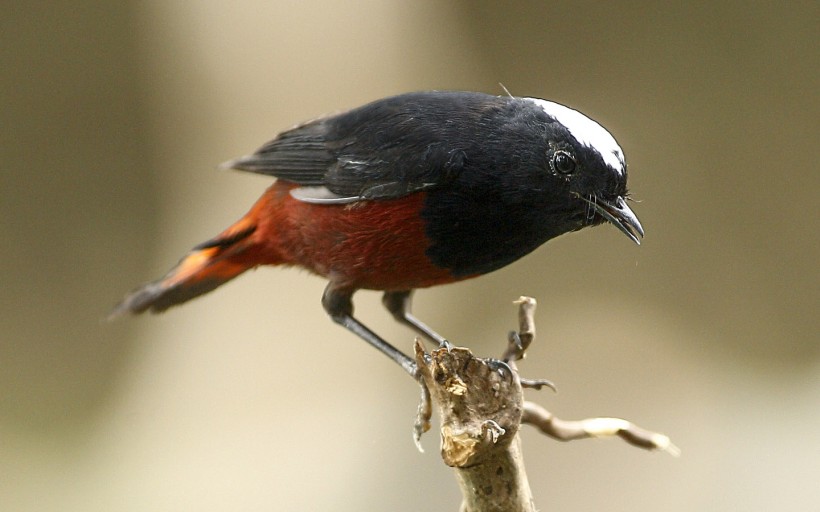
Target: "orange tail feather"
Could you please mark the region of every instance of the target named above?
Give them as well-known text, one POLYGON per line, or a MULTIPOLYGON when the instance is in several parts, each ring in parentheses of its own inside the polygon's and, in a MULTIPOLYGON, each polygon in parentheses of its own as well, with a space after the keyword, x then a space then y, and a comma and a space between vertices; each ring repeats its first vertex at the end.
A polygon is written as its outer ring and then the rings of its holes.
POLYGON ((180 304, 210 291, 256 265, 249 262, 248 252, 252 247, 252 235, 257 228, 251 217, 247 216, 216 237, 195 247, 172 269, 163 278, 145 285, 126 296, 113 310, 108 318, 113 318, 128 313, 161 312, 176 304, 180 304))

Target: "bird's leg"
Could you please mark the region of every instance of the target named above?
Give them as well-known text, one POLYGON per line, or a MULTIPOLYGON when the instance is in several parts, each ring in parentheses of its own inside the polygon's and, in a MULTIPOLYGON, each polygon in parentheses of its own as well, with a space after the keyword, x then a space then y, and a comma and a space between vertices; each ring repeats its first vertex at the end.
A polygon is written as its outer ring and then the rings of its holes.
POLYGON ((410 313, 413 290, 407 290, 405 291, 391 291, 385 292, 382 299, 382 303, 397 321, 408 326, 420 334, 434 342, 438 343, 440 347, 450 349, 450 343, 443 337, 410 313))
MULTIPOLYGON (((412 290, 404 291, 389 291, 384 293, 382 300, 384 305, 397 321, 410 327, 417 332, 438 344, 440 348, 445 348, 448 352, 452 347, 450 342, 410 313, 412 298, 412 290)), ((505 361, 492 358, 487 360, 488 366, 501 375, 506 375, 510 380, 513 376, 513 370, 505 361)))
POLYGON ((353 317, 352 295, 356 289, 338 288, 331 283, 326 288, 322 297, 322 306, 333 320, 358 336, 398 364, 413 377, 417 378, 418 370, 415 361, 376 334, 359 321, 353 317))

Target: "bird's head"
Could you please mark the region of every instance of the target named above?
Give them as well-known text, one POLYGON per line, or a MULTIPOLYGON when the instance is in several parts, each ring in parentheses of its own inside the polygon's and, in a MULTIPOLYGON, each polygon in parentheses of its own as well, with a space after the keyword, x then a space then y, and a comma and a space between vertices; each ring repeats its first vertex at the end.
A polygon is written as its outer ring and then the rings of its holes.
POLYGON ((579 219, 579 228, 609 221, 636 243, 640 244, 644 231, 637 217, 627 205, 627 169, 622 150, 612 135, 598 123, 579 112, 560 104, 536 98, 528 98, 548 116, 545 132, 546 154, 548 165, 547 171, 558 185, 557 189, 564 195, 579 219))

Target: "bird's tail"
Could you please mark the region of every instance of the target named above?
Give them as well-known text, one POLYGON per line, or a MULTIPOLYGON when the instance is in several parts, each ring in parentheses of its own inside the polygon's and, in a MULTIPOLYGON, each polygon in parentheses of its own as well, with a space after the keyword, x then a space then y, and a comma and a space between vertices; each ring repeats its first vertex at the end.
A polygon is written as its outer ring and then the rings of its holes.
POLYGON ((256 231, 256 223, 252 212, 214 238, 195 247, 172 269, 162 278, 136 289, 123 299, 112 311, 109 318, 114 318, 128 313, 161 312, 174 305, 182 303, 208 292, 257 265, 253 233, 256 231))

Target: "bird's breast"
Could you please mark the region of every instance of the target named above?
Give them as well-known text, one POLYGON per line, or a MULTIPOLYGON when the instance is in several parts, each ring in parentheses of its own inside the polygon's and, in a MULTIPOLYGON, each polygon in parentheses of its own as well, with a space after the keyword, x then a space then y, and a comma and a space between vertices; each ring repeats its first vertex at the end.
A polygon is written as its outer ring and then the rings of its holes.
POLYGON ((450 269, 455 276, 484 274, 504 267, 529 253, 550 239, 574 229, 567 221, 568 217, 562 211, 553 211, 549 205, 534 201, 508 201, 499 193, 481 193, 474 190, 445 190, 437 189, 428 192, 422 210, 427 235, 430 245, 426 252, 429 259, 436 265, 450 269))

